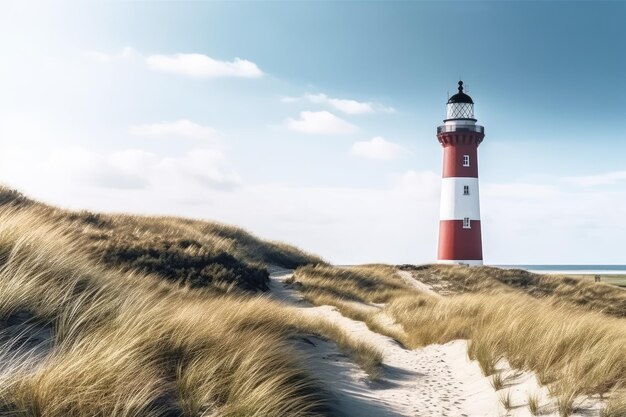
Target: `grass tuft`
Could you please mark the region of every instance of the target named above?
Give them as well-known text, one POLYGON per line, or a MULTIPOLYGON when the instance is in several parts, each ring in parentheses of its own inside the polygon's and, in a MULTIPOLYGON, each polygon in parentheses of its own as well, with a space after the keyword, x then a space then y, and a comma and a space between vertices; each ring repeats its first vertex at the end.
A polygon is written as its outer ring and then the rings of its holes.
POLYGON ((490 382, 495 391, 498 391, 504 388, 504 380, 503 375, 501 372, 497 372, 493 374, 491 379, 490 382))
POLYGON ((556 400, 556 404, 558 413, 560 417, 568 417, 575 411, 574 403, 577 397, 575 393, 571 392, 567 392, 559 395, 556 400))
POLYGON ((539 416, 541 413, 541 406, 540 402, 541 396, 537 393, 529 393, 527 398, 527 402, 528 408, 532 416, 539 416))
POLYGON ((511 392, 507 390, 507 391, 502 392, 499 394, 499 398, 500 402, 506 411, 508 411, 512 410, 513 406, 512 397, 511 392))
POLYGON ((609 400, 601 411, 600 416, 603 417, 626 417, 626 391, 622 391, 620 392, 613 392, 609 400))

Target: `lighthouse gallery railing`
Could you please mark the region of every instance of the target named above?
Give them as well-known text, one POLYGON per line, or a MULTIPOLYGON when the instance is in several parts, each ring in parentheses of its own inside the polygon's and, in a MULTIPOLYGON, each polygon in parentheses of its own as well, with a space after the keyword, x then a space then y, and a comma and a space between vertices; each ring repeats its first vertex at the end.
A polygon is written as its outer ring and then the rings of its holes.
POLYGON ((484 127, 479 125, 443 125, 437 127, 437 133, 448 132, 461 132, 466 131, 473 132, 484 133, 484 127))

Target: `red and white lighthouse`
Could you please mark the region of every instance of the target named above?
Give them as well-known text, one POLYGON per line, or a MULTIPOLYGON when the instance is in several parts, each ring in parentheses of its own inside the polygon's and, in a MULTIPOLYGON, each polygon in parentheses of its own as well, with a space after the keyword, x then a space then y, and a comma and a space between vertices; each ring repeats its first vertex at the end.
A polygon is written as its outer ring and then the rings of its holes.
POLYGON ((463 82, 459 80, 458 93, 449 98, 447 105, 447 114, 443 124, 437 128, 437 137, 444 149, 440 215, 440 223, 438 253, 438 263, 477 265, 481 265, 483 260, 480 215, 478 169, 478 147, 484 137, 484 127, 476 124, 477 120, 474 117, 474 104, 472 98, 463 92, 463 82))

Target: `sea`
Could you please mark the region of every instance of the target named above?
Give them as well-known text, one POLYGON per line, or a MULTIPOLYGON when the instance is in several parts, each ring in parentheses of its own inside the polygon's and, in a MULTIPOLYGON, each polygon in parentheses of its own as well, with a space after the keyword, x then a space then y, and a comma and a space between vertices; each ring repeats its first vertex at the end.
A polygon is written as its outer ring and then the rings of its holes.
POLYGON ((531 272, 546 274, 587 274, 610 275, 626 275, 626 265, 492 265, 497 267, 509 269, 520 269, 527 270, 531 272))

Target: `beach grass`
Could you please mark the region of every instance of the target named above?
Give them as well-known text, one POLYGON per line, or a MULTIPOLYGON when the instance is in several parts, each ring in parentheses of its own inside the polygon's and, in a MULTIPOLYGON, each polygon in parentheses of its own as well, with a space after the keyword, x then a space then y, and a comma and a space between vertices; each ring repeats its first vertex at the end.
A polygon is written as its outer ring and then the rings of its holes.
MULTIPOLYGON (((305 266, 295 271, 294 282, 314 302, 336 305, 340 310, 359 311, 348 302, 384 303, 383 311, 403 327, 396 337, 407 347, 417 348, 431 344, 442 344, 457 339, 469 339, 468 356, 477 360, 485 376, 496 373, 495 363, 506 358, 514 369, 534 372, 540 381, 552 387, 564 416, 575 397, 590 395, 604 395, 626 385, 626 358, 622 352, 626 343, 626 326, 621 313, 626 306, 622 304, 622 290, 608 285, 583 282, 579 280, 560 282, 558 277, 538 277, 524 274, 518 279, 510 272, 494 277, 490 275, 495 268, 427 267, 420 270, 421 275, 428 273, 433 283, 439 271, 453 288, 446 288, 448 297, 436 297, 408 285, 398 278, 397 272, 391 267, 334 268, 329 266, 305 266), (541 296, 532 293, 520 281, 528 278, 543 291, 541 296), (582 302, 583 297, 593 297, 598 286, 603 294, 609 294, 605 299, 582 302), (333 287, 333 275, 337 284, 333 287)), ((360 316, 368 325, 377 313, 361 311, 360 316)))
POLYGON ((604 314, 620 317, 626 317, 626 293, 623 289, 604 282, 597 283, 587 278, 558 275, 547 275, 537 274, 518 269, 507 269, 485 266, 468 268, 464 266, 452 265, 437 265, 433 264, 417 266, 409 265, 400 266, 401 269, 410 272, 414 278, 431 286, 443 295, 450 295, 470 293, 485 293, 497 291, 501 292, 510 291, 514 293, 522 292, 536 299, 549 299, 553 302, 558 302, 593 311, 598 311, 604 314))
MULTIPOLYGON (((54 209, 54 214, 26 200, 13 199, 0 210, 0 333, 4 342, 0 347, 0 415, 21 417, 166 416, 194 415, 296 417, 331 416, 332 397, 307 367, 295 341, 311 335, 329 340, 372 375, 376 373, 382 359, 377 349, 354 338, 332 323, 303 315, 296 309, 272 300, 244 281, 255 278, 255 274, 224 277, 224 281, 198 286, 187 280, 173 280, 157 272, 148 273, 142 268, 133 269, 130 264, 113 265, 108 261, 98 261, 87 253, 90 247, 74 233, 72 222, 100 223, 111 218, 81 214, 78 220, 67 219, 73 214, 54 209)), ((215 234, 212 226, 197 229, 181 220, 189 235, 200 242, 210 241, 215 234)), ((235 248, 232 255, 247 268, 253 261, 241 248, 245 243, 222 243, 235 248)), ((146 228, 170 228, 172 234, 183 233, 169 221, 148 219, 146 228)), ((134 226, 145 219, 123 216, 123 221, 134 226)), ((193 257, 201 248, 182 249, 182 256, 193 257)), ((93 226, 83 224, 80 229, 89 237, 93 226)), ((139 229, 138 236, 147 241, 152 234, 139 229)), ((127 245, 130 237, 123 237, 123 243, 111 242, 112 246, 127 245)), ((289 250, 283 256, 291 258, 300 254, 289 250)), ((155 252, 156 262, 162 262, 155 252)))

